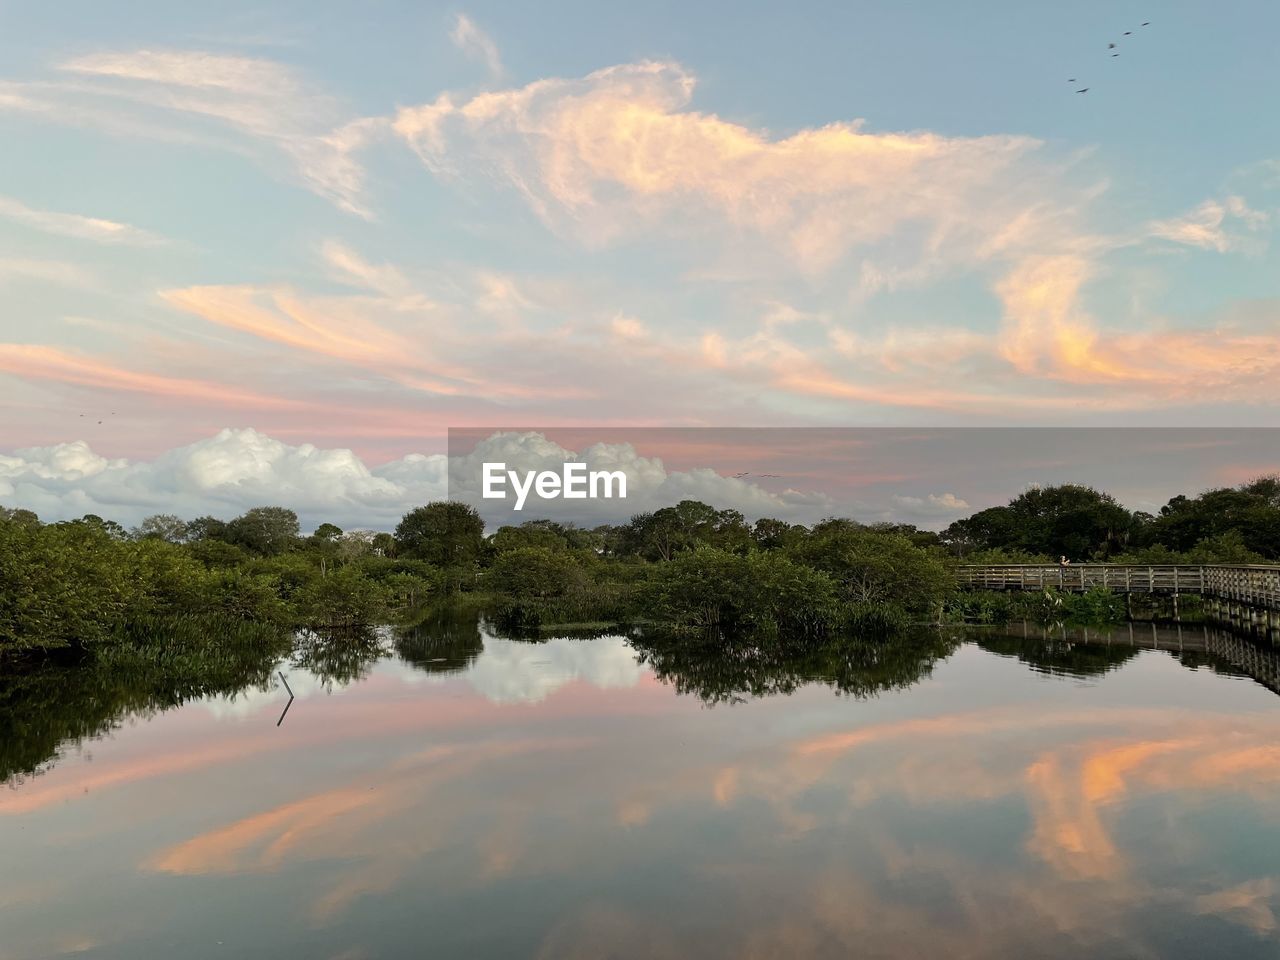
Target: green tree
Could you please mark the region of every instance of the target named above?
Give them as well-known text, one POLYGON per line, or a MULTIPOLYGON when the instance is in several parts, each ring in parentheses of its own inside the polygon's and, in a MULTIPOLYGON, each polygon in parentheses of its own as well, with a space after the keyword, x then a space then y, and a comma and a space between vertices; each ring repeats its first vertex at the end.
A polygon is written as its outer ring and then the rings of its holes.
POLYGON ((230 569, 247 560, 247 553, 238 546, 219 539, 200 539, 187 543, 185 548, 189 555, 197 559, 211 569, 230 569))
POLYGON ((727 633, 748 632, 795 635, 819 635, 834 626, 839 617, 836 585, 828 576, 777 553, 754 553, 742 555, 711 546, 681 553, 659 568, 644 594, 647 608, 657 620, 678 626, 703 629, 715 628, 727 633))
POLYGON ((181 543, 187 539, 189 525, 179 517, 171 514, 157 514, 146 517, 133 532, 136 539, 157 539, 172 543, 181 543))
POLYGON ((422 606, 434 595, 438 588, 438 579, 407 571, 394 571, 382 580, 388 596, 388 603, 400 607, 412 609, 422 606))
POLYGON ((517 547, 498 554, 488 574, 488 582, 499 592, 514 598, 543 598, 564 596, 571 588, 583 586, 586 579, 583 570, 567 550, 538 545, 517 547))
POLYGON ((383 557, 394 557, 396 554, 396 542, 395 538, 392 534, 384 532, 379 532, 372 537, 371 546, 372 551, 377 555, 383 557))
POLYGON ((670 561, 677 553, 703 546, 709 546, 743 554, 752 546, 751 530, 740 512, 733 510, 720 510, 700 501, 684 500, 673 506, 634 516, 620 532, 618 547, 622 553, 638 556, 644 559, 670 561))
POLYGON ((796 559, 828 574, 838 584, 845 601, 859 604, 890 604, 917 618, 930 618, 936 615, 953 581, 945 564, 933 553, 919 547, 900 534, 877 533, 846 521, 826 521, 814 527, 810 534, 792 548, 791 553, 796 559))
POLYGON ((204 516, 189 521, 186 525, 184 539, 189 542, 213 541, 230 543, 231 541, 228 522, 210 516, 204 516))
POLYGON ((1132 515, 1110 495, 1078 483, 1030 489, 1012 500, 1007 506, 987 509, 952 524, 942 538, 960 553, 984 549, 999 549, 1067 557, 1071 559, 1102 559, 1123 551, 1129 543, 1135 525, 1132 515))
POLYGON ((264 556, 277 555, 295 546, 301 533, 297 514, 289 509, 275 506, 254 507, 228 523, 227 533, 231 542, 243 547, 252 553, 264 556))
POLYGON ((803 526, 793 525, 783 521, 771 518, 760 518, 754 525, 751 532, 751 538, 757 547, 764 550, 777 550, 784 549, 794 543, 808 531, 803 526))
POLYGON ((476 562, 483 544, 484 525, 476 510, 470 505, 455 501, 440 501, 416 508, 404 516, 396 528, 395 535, 397 556, 423 560, 437 566, 458 569, 470 568, 476 562))
POLYGON ((385 616, 388 597, 386 588, 366 577, 355 567, 347 566, 313 580, 301 589, 295 601, 295 606, 303 623, 315 630, 353 629, 367 627, 377 623, 385 616))
POLYGON ((32 650, 90 646, 105 639, 123 620, 127 610, 139 597, 137 580, 128 573, 114 537, 100 524, 79 521, 39 526, 9 519, 0 521, 0 653, 20 653, 32 650))
POLYGON ((95 514, 87 514, 78 520, 67 521, 59 525, 79 525, 99 531, 114 540, 123 540, 127 538, 127 532, 122 525, 115 521, 105 519, 95 514))
POLYGON ((17 523, 27 525, 39 525, 40 522, 37 514, 31 510, 19 508, 13 509, 0 506, 0 521, 6 520, 17 523))
POLYGON ((1267 475, 1233 488, 1219 488, 1206 491, 1195 497, 1179 496, 1172 498, 1150 523, 1148 540, 1162 544, 1175 551, 1191 551, 1197 544, 1236 532, 1245 549, 1255 555, 1271 560, 1280 559, 1280 492, 1280 477, 1267 475))
POLYGON ((526 522, 518 526, 504 525, 492 536, 491 543, 496 555, 514 550, 529 547, 539 547, 554 551, 566 551, 572 547, 568 528, 551 520, 539 519, 526 522))
POLYGON ((343 530, 332 523, 322 523, 304 542, 304 548, 307 554, 318 563, 322 575, 327 574, 328 570, 351 556, 350 550, 344 551, 343 530))

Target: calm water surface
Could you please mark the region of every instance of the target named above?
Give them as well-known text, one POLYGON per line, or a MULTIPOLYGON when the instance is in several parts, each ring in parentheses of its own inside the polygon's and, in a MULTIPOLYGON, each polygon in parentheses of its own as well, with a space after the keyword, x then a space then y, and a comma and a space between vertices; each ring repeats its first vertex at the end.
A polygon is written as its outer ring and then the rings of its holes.
POLYGON ((527 642, 499 639, 475 624, 453 622, 394 640, 373 663, 298 657, 280 664, 297 697, 279 722, 288 695, 276 676, 259 671, 251 688, 163 709, 153 696, 106 733, 67 743, 26 774, 62 731, 93 732, 119 688, 61 683, 0 699, 3 708, 43 714, 5 719, 7 784, 0 792, 0 957, 222 958, 537 957, 1276 957, 1280 951, 1280 699, 1269 687, 1273 650, 1208 643, 1199 627, 1154 638, 1174 651, 1131 648, 1126 632, 1100 637, 988 636, 926 637, 906 651, 784 658, 640 644, 619 636, 527 642))

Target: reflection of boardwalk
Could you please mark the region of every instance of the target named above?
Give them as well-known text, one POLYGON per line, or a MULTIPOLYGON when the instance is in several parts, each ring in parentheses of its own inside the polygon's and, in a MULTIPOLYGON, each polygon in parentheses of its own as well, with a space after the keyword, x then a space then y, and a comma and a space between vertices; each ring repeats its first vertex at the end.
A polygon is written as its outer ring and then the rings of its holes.
POLYGON ((1233 634, 1228 631, 1212 628, 1205 628, 1208 634, 1207 651, 1222 658, 1274 692, 1280 693, 1280 656, 1274 648, 1264 647, 1253 641, 1233 634))
POLYGON ((1205 624, 1187 625, 1183 624, 1163 625, 1141 622, 1131 622, 1110 628, 1068 627, 1040 627, 1023 623, 1020 630, 1024 638, 1093 645, 1125 646, 1168 651, 1172 653, 1202 653, 1218 658, 1280 695, 1280 651, 1268 643, 1255 640, 1215 625, 1205 624))

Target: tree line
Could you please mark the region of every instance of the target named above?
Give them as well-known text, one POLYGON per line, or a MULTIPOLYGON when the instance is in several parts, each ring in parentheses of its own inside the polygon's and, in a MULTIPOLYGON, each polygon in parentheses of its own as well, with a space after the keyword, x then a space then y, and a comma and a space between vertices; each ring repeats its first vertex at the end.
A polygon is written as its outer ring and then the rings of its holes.
POLYGON ((1280 561, 1280 478, 1268 476, 1234 487, 1173 498, 1156 514, 1129 511, 1111 496, 1086 486, 1068 484, 1028 490, 1002 506, 982 510, 936 533, 903 524, 831 519, 807 526, 766 518, 749 523, 741 513, 690 500, 632 517, 627 523, 586 529, 542 519, 500 528, 489 536, 474 508, 454 501, 429 504, 409 511, 392 532, 346 531, 328 522, 303 535, 296 512, 280 506, 255 507, 230 520, 153 515, 131 530, 96 515, 45 524, 31 511, 0 508, 0 655, 105 648, 180 617, 208 624, 253 624, 334 634, 410 617, 429 604, 460 601, 481 604, 494 619, 516 628, 575 622, 636 620, 725 633, 825 636, 840 631, 891 632, 907 622, 942 618, 953 599, 951 567, 958 562, 1040 562, 1066 556, 1074 561, 1234 563, 1280 561))

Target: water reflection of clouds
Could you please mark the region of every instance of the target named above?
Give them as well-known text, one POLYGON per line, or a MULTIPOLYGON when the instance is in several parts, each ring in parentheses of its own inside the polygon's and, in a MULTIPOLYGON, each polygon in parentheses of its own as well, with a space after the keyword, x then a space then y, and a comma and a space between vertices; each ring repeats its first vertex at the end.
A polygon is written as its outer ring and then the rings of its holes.
MULTIPOLYGON (((339 863, 308 910, 313 922, 336 923, 357 898, 391 891, 422 870, 422 860, 446 842, 469 850, 467 867, 449 879, 479 895, 494 880, 521 872, 592 871, 617 843, 616 827, 640 830, 660 848, 672 841, 664 832, 674 821, 715 817, 736 855, 717 847, 724 867, 703 866, 729 899, 761 896, 792 869, 785 846, 806 850, 810 860, 771 906, 756 905, 738 920, 734 956, 821 955, 823 945, 910 953, 944 941, 971 953, 1030 948, 1045 925, 1086 946, 1100 917, 1140 948, 1145 940, 1130 911, 1173 908, 1266 931, 1273 928, 1274 877, 1251 877, 1212 893, 1158 876, 1140 849, 1125 857, 1113 823, 1134 794, 1167 794, 1186 804, 1205 792, 1267 787, 1280 779, 1274 719, 1212 716, 1186 737, 1155 738, 1180 720, 1179 711, 1113 709, 1036 715, 1023 708, 872 725, 852 741, 825 738, 760 745, 734 764, 710 768, 697 752, 662 764, 639 750, 622 766, 602 752, 609 744, 585 739, 494 741, 460 747, 430 747, 374 775, 368 785, 320 792, 193 838, 153 857, 149 867, 167 872, 239 874, 274 870, 291 861, 339 863), (966 804, 1023 805, 1031 823, 1009 830, 1031 863, 1015 850, 976 860, 964 837, 931 835, 928 844, 911 839, 911 824, 963 815, 966 804), (575 819, 573 841, 550 852, 540 839, 555 805, 579 794, 590 797, 586 807, 613 815, 575 819), (553 782, 529 757, 548 750, 585 757, 580 766, 556 763, 553 782), (926 887, 933 907, 923 912, 909 901, 926 887), (991 752, 991 734, 1000 737, 1002 750, 991 752)), ((569 911, 549 933, 546 946, 565 956, 588 956, 603 935, 647 923, 627 906, 602 900, 569 911)), ((686 838, 692 858, 707 852, 704 838, 686 838)))
POLYGON ((536 642, 501 639, 482 629, 483 650, 477 657, 455 672, 429 673, 401 661, 391 668, 403 682, 440 684, 461 680, 491 704, 539 704, 574 680, 581 680, 599 690, 632 688, 639 683, 646 672, 623 636, 606 636, 587 640, 556 637, 536 642))
POLYGON ((502 640, 486 637, 484 652, 466 673, 465 678, 476 691, 493 703, 538 703, 573 680, 581 679, 600 690, 634 687, 645 672, 622 637, 606 637, 589 641, 555 638, 536 644, 502 640))
MULTIPOLYGON (((407 684, 446 683, 460 678, 489 702, 497 704, 539 703, 574 680, 581 680, 600 690, 635 687, 645 672, 623 636, 613 636, 582 640, 559 637, 537 642, 505 640, 483 633, 483 653, 455 673, 431 674, 399 659, 382 661, 375 668, 379 676, 407 684)), ((202 708, 219 720, 240 720, 272 709, 278 713, 289 696, 278 681, 264 689, 251 688, 229 696, 212 697, 199 701, 202 708)), ((306 670, 281 664, 298 704, 314 696, 333 692, 334 686, 306 670)))
POLYGON ((1197 897, 1193 907, 1196 913, 1217 915, 1249 927, 1260 934, 1268 934, 1276 932, 1278 924, 1274 904, 1280 901, 1280 879, 1268 877, 1242 883, 1221 891, 1197 897))
MULTIPOLYGON (((263 710, 274 709, 278 714, 290 697, 273 669, 270 684, 265 688, 251 688, 226 696, 208 697, 198 702, 203 709, 219 720, 237 720, 250 717, 263 710)), ((329 691, 326 684, 308 671, 291 669, 286 661, 276 667, 286 674, 290 688, 299 702, 329 691)))
POLYGON ((460 883, 505 872, 513 857, 489 845, 490 832, 512 838, 522 837, 528 820, 505 802, 505 796, 475 797, 464 803, 446 803, 458 786, 500 764, 536 764, 536 757, 552 752, 575 752, 593 743, 585 737, 536 738, 528 737, 471 744, 434 746, 408 754, 346 786, 319 791, 217 827, 154 853, 142 864, 143 870, 180 876, 268 874, 294 864, 329 864, 307 911, 311 923, 324 924, 338 919, 356 899, 395 888, 430 854, 468 837, 476 842, 473 875, 454 878, 460 883), (520 829, 503 831, 498 811, 517 812, 520 829), (477 816, 487 826, 477 833, 463 828, 477 816))
MULTIPOLYGON (((650 682, 622 638, 530 644, 486 636, 479 660, 453 677, 423 673, 405 662, 383 661, 364 682, 341 690, 256 740, 251 724, 213 724, 199 711, 180 711, 137 728, 138 738, 184 716, 183 736, 153 743, 173 752, 139 751, 113 777, 139 824, 119 842, 144 875, 211 890, 230 882, 249 893, 270 890, 272 921, 349 933, 390 905, 410 906, 433 935, 486 918, 533 885, 543 912, 522 934, 527 956, 596 957, 623 943, 628 956, 1087 955, 1164 956, 1162 932, 1212 920, 1226 936, 1274 937, 1280 878, 1263 857, 1232 860, 1211 848, 1215 830, 1259 831, 1267 851, 1280 821, 1280 715, 1273 709, 1168 707, 1193 689, 1224 690, 1220 676, 1164 673, 1165 659, 1143 656, 1124 670, 1161 683, 1158 706, 1131 706, 1123 686, 1105 683, 1056 700, 1004 702, 999 688, 970 687, 943 705, 940 689, 917 689, 868 703, 841 699, 813 687, 730 710, 706 711, 650 682), (253 757, 269 743, 289 744, 287 778, 246 788, 276 757, 253 757), (693 896, 684 912, 636 878, 649 876, 693 896), (177 798, 194 809, 176 830, 166 804, 177 798), (163 842, 141 824, 154 816, 167 823, 163 842), (135 781, 179 772, 161 791, 135 781), (225 769, 205 781, 190 772, 215 763, 225 769)), ((85 780, 85 771, 58 782, 58 799, 71 799, 85 780)), ((387 929, 388 943, 402 947, 409 931, 387 929)), ((37 815, 51 796, 26 806, 37 815)))

